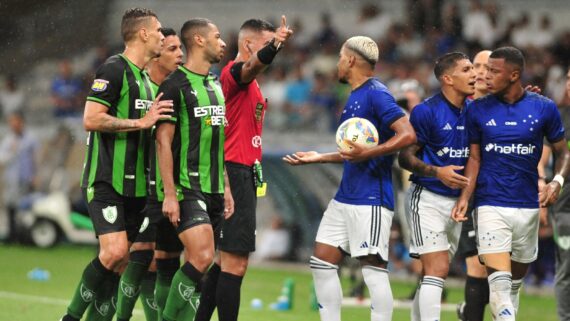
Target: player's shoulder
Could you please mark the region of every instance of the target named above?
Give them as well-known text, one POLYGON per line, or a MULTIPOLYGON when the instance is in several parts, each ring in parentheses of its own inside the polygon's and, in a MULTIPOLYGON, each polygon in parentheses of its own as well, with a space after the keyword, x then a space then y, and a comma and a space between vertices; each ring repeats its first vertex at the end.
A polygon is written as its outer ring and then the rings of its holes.
POLYGON ((555 105, 554 101, 551 99, 543 95, 537 93, 526 91, 525 94, 524 100, 526 100, 532 102, 537 102, 543 104, 550 104, 555 105))
POLYGON ((366 90, 370 92, 390 93, 387 86, 383 83, 377 78, 370 78, 364 85, 366 90))
POLYGON ((429 113, 438 107, 443 102, 444 102, 442 98, 440 93, 439 93, 425 99, 413 108, 412 113, 423 113, 421 114, 429 113))
POLYGON ((109 57, 105 60, 101 66, 102 67, 109 68, 124 69, 127 65, 127 63, 124 58, 120 57, 122 56, 118 54, 109 57))

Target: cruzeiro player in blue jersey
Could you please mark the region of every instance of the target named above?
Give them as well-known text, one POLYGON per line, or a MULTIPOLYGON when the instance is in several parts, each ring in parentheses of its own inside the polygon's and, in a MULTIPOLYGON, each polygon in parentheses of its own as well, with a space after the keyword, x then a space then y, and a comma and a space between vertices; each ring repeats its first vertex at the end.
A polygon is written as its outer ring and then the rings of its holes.
POLYGON ((518 293, 529 264, 537 259, 538 245, 539 207, 549 206, 556 201, 570 168, 569 161, 570 157, 559 112, 551 100, 537 94, 526 92, 521 85, 521 78, 524 68, 524 57, 518 49, 511 47, 503 47, 493 51, 489 59, 486 80, 490 95, 474 101, 467 112, 467 125, 470 143, 470 154, 464 174, 469 180, 468 186, 464 188, 452 212, 453 219, 464 221, 469 199, 474 192, 475 219, 477 230, 478 252, 487 267, 490 292, 490 307, 495 320, 514 320, 518 307, 518 293), (542 152, 544 136, 551 143, 556 159, 555 179, 539 191, 537 166, 542 152))
POLYGON ((384 84, 373 77, 374 67, 378 59, 378 48, 375 42, 367 37, 357 36, 349 39, 342 45, 337 66, 339 82, 350 84, 352 91, 344 109, 340 122, 352 117, 362 117, 372 122, 379 131, 380 144, 372 149, 367 149, 354 145, 351 151, 322 154, 315 152, 298 152, 292 155, 286 155, 283 160, 292 165, 325 162, 344 163, 343 177, 337 194, 329 204, 320 224, 313 255, 310 260, 321 320, 332 321, 340 321, 342 292, 339 278, 337 274, 339 264, 345 252, 358 259, 361 263, 364 280, 369 290, 371 299, 371 321, 391 320, 393 305, 393 300, 387 272, 388 248, 389 237, 394 207, 391 168, 393 161, 391 154, 415 142, 415 134, 411 125, 384 84))
POLYGON ((441 85, 441 92, 427 99, 413 109, 410 120, 416 132, 418 142, 402 150, 399 156, 400 166, 412 172, 410 188, 407 193, 406 204, 407 220, 410 224, 411 236, 410 254, 421 259, 424 273, 421 284, 414 298, 414 304, 412 308, 412 320, 440 320, 442 289, 449 270, 449 261, 456 251, 462 227, 450 217, 450 213, 460 193, 460 189, 467 186, 468 179, 461 175, 463 168, 469 155, 469 146, 465 120, 467 97, 473 94, 476 75, 471 62, 465 54, 453 51, 438 58, 435 64, 434 73, 441 85))

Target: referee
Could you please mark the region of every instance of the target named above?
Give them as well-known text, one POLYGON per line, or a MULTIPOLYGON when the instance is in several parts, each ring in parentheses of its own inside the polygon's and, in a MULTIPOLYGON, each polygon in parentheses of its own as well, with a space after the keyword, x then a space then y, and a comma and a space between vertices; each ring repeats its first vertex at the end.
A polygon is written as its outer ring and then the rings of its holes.
POLYGON ((209 271, 203 290, 196 321, 208 321, 217 305, 219 321, 237 320, 239 311, 241 282, 248 266, 249 253, 255 251, 256 211, 256 182, 261 183, 260 179, 254 179, 254 175, 260 175, 260 169, 256 172, 254 168, 255 161, 261 161, 262 151, 261 135, 264 116, 267 103, 262 94, 255 77, 270 64, 285 41, 291 36, 292 32, 287 26, 285 16, 283 16, 281 26, 278 30, 269 22, 259 19, 251 19, 244 22, 240 29, 238 41, 238 56, 224 67, 220 78, 227 106, 228 126, 226 132, 225 153, 226 167, 235 205, 235 214, 223 221, 219 241, 220 261, 216 262, 209 271))
POLYGON ((84 126, 89 133, 88 146, 81 185, 100 246, 100 253, 86 267, 65 315, 63 321, 79 320, 89 305, 117 277, 113 274, 122 270, 127 262, 129 245, 134 241, 143 218, 141 212, 145 204, 146 188, 146 181, 144 169, 146 129, 152 127, 157 120, 170 117, 162 113, 171 112, 172 101, 154 99, 148 77, 143 67, 153 58, 160 54, 164 37, 160 31, 161 25, 155 13, 148 9, 134 8, 126 11, 122 18, 121 31, 125 45, 125 51, 121 54, 110 57, 98 69, 85 105, 84 126))

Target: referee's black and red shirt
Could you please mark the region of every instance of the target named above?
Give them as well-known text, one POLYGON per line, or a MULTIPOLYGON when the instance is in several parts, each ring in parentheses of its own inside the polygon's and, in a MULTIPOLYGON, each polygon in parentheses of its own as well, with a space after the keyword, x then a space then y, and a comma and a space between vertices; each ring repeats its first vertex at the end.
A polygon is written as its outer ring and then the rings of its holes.
POLYGON ((228 121, 228 125, 225 129, 226 138, 225 143, 225 161, 237 163, 248 166, 252 166, 256 160, 261 161, 262 151, 262 127, 266 106, 266 102, 263 96, 256 80, 246 84, 241 84, 236 81, 239 77, 241 70, 237 70, 235 61, 230 61, 223 69, 220 78, 226 104, 226 117, 228 121))

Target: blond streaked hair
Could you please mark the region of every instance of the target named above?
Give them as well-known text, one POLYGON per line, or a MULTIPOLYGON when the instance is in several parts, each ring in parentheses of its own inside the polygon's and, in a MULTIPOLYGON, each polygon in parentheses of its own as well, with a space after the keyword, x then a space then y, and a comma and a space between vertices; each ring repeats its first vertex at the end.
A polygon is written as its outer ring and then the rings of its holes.
POLYGON ((359 55, 367 62, 372 66, 373 66, 377 63, 379 55, 379 50, 377 45, 375 41, 368 37, 364 36, 355 36, 350 38, 345 42, 343 46, 359 55))

